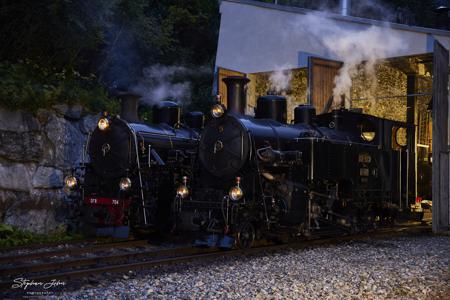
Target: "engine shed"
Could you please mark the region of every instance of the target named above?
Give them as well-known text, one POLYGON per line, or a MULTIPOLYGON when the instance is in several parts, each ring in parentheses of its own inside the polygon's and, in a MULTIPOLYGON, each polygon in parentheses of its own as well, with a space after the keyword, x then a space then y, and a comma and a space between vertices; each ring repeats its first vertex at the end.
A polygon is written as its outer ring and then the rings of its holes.
POLYGON ((355 34, 366 31, 380 32, 385 45, 367 50, 380 49, 371 56, 369 61, 363 58, 350 74, 351 84, 345 101, 348 108, 368 114, 410 124, 406 132, 392 132, 392 138, 399 144, 408 145, 407 170, 398 170, 406 173, 407 187, 398 202, 405 209, 425 199, 433 201, 433 232, 444 232, 450 230, 449 125, 448 87, 450 31, 432 29, 378 21, 330 13, 318 13, 306 9, 247 0, 223 0, 220 8, 221 18, 218 47, 215 68, 215 79, 214 88, 226 104, 227 99, 225 83, 221 80, 228 76, 244 76, 250 79, 247 89, 247 111, 252 113, 258 97, 271 92, 281 94, 288 99, 287 119, 289 123, 293 118, 294 107, 299 104, 310 104, 315 106, 318 114, 328 112, 333 101, 333 94, 337 85, 336 79, 345 69, 350 60, 345 60, 340 52, 332 48, 346 45, 328 44, 323 38, 321 28, 325 34, 338 35, 350 32, 355 34), (398 47, 391 46, 397 41, 401 41, 398 47), (366 68, 372 68, 369 75, 366 68))

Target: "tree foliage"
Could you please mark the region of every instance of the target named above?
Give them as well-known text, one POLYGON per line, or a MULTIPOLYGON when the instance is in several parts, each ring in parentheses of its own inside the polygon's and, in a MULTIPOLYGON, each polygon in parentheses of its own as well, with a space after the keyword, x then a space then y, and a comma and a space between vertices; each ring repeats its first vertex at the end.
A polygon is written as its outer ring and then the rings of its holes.
MULTIPOLYGON (((219 21, 219 0, 98 0, 94 1, 76 0, 4 0, 0 9, 2 42, 0 46, 1 78, 0 104, 10 107, 34 109, 40 106, 46 106, 58 101, 68 103, 75 101, 86 104, 93 109, 107 106, 106 93, 93 86, 94 82, 105 86, 107 90, 131 88, 143 74, 143 69, 152 65, 181 66, 194 70, 203 70, 194 78, 180 78, 176 80, 192 80, 192 109, 205 107, 205 98, 210 98, 214 60, 217 44, 219 21), (79 78, 62 78, 60 74, 79 74, 79 78), (97 97, 98 103, 86 101, 87 97, 97 97)), ((432 27, 437 25, 433 0, 369 0, 365 1, 352 1, 352 15, 432 27)), ((277 0, 280 5, 294 5, 314 9, 326 9, 337 11, 339 0, 277 0)), ((260 0, 266 2, 275 2, 272 0, 260 0)))
MULTIPOLYGON (((13 94, 19 97, 35 93, 27 92, 20 96, 18 85, 15 92, 11 92, 12 84, 19 84, 19 80, 23 75, 39 86, 42 91, 40 100, 35 100, 37 106, 52 102, 53 95, 60 95, 59 91, 47 90, 44 78, 35 74, 33 68, 25 72, 25 67, 36 65, 43 69, 55 72, 52 76, 73 70, 83 76, 98 80, 108 88, 129 87, 142 73, 143 68, 154 64, 173 65, 182 65, 194 69, 201 66, 209 66, 212 70, 217 41, 218 23, 218 0, 98 0, 94 1, 74 0, 8 0, 3 2, 0 10, 2 43, 0 47, 0 61, 6 62, 2 65, 3 76, 11 75, 8 86, 10 92, 4 92, 0 97, 13 94), (28 61, 26 66, 18 61, 28 61), (33 79, 29 76, 38 76, 33 79)), ((202 79, 200 86, 194 85, 194 90, 201 94, 210 88, 212 77, 207 84, 202 79)), ((20 107, 21 103, 29 103, 29 101, 19 101, 13 97, 17 101, 11 104, 8 99, 1 99, 3 104, 8 102, 10 107, 20 107)))
POLYGON ((20 59, 28 59, 46 67, 61 69, 75 68, 83 72, 87 70, 98 51, 103 41, 101 23, 107 10, 108 1, 96 1, 42 0, 38 1, 28 0, 2 1, 0 16, 2 23, 0 27, 0 34, 2 38, 2 43, 0 47, 0 59, 14 62, 20 59))
POLYGON ((94 75, 84 76, 72 69, 59 71, 55 69, 47 69, 29 61, 20 61, 14 64, 6 62, 0 62, 0 106, 13 110, 26 108, 29 111, 35 112, 40 108, 47 108, 57 104, 63 103, 68 105, 81 104, 91 111, 95 112, 103 109, 107 109, 111 111, 117 111, 118 103, 112 99, 109 99, 106 89, 98 83, 94 75))

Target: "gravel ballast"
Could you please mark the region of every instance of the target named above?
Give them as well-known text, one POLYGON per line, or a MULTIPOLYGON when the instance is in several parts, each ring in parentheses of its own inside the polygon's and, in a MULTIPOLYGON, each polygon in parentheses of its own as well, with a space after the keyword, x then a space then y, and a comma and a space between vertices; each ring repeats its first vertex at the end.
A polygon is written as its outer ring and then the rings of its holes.
POLYGON ((226 257, 212 261, 196 262, 154 268, 147 271, 124 275, 120 275, 110 279, 102 279, 94 286, 87 285, 78 290, 57 295, 57 299, 229 299, 450 299, 450 236, 416 236, 391 238, 382 240, 364 240, 303 250, 292 250, 262 255, 243 257, 226 257))

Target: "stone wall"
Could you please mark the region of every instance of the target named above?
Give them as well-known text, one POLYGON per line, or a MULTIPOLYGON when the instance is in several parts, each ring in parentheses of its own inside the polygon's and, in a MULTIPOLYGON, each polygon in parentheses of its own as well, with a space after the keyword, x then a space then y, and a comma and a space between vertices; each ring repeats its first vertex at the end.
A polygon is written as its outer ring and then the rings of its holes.
MULTIPOLYGON (((376 64, 373 76, 368 76, 361 67, 352 79, 353 82, 351 90, 352 108, 362 108, 364 113, 384 118, 400 121, 406 121, 406 93, 407 75, 403 72, 388 62, 376 64)), ((290 88, 281 94, 287 97, 288 105, 288 121, 293 120, 293 110, 299 104, 307 103, 308 93, 308 70, 304 68, 289 70, 291 74, 290 88)), ((270 72, 246 74, 251 80, 248 85, 247 92, 248 104, 251 112, 256 105, 256 101, 259 96, 266 95, 270 88, 270 72)), ((418 76, 417 89, 416 93, 431 93, 431 88, 432 80, 431 75, 429 73, 418 76)), ((430 96, 422 96, 417 97, 416 122, 426 114, 426 108, 430 100, 430 96)))
POLYGON ((70 108, 64 105, 60 105, 51 110, 40 110, 35 114, 18 111, 8 111, 0 108, 0 222, 6 223, 22 229, 38 233, 50 233, 59 226, 64 224, 70 211, 71 202, 63 190, 64 177, 71 173, 72 168, 82 161, 82 153, 88 134, 96 125, 99 116, 83 114, 83 108, 76 106, 70 108))
POLYGON ((387 63, 380 63, 375 66, 375 72, 374 76, 368 76, 361 68, 356 76, 352 78, 353 82, 351 91, 352 105, 353 108, 361 108, 364 113, 383 118, 406 122, 406 89, 407 77, 405 73, 391 66, 387 63))

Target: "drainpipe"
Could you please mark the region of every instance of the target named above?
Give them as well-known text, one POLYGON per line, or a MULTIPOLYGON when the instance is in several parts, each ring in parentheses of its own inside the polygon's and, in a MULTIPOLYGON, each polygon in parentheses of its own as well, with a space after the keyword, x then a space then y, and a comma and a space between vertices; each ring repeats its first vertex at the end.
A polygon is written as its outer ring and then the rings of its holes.
POLYGON ((340 11, 341 15, 346 16, 348 16, 350 3, 350 0, 340 0, 340 11))

